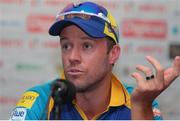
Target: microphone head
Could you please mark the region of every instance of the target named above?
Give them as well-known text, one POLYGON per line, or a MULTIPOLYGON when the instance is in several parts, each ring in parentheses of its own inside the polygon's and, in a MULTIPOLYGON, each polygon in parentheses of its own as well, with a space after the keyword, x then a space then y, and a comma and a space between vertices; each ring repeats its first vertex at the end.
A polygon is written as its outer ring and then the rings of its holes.
POLYGON ((74 99, 76 91, 76 89, 74 85, 74 84, 69 81, 62 79, 59 79, 55 80, 55 81, 52 88, 52 97, 55 99, 63 101, 61 102, 63 103, 70 102, 74 99))

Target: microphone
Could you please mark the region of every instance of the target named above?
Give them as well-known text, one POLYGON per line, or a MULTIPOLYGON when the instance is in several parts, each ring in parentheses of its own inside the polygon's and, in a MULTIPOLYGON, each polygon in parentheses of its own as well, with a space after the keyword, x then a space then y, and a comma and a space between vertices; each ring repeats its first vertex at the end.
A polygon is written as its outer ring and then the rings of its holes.
POLYGON ((57 81, 56 79, 52 86, 52 91, 51 95, 54 100, 54 106, 52 110, 52 116, 54 120, 60 120, 60 115, 61 105, 65 103, 70 102, 74 99, 76 91, 74 84, 69 81, 61 79, 57 79, 57 81))

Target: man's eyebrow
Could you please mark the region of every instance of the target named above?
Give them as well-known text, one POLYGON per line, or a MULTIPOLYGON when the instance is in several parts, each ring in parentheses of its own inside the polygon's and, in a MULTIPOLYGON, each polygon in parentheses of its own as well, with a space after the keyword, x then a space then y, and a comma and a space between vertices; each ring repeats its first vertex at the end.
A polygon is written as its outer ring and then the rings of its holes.
POLYGON ((61 36, 60 37, 61 42, 62 40, 67 39, 67 37, 61 36))

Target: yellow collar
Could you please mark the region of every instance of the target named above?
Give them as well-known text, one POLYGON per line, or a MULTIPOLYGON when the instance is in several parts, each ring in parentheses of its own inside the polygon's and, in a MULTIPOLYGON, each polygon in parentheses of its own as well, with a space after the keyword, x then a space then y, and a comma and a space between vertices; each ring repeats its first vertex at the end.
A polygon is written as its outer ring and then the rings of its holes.
MULTIPOLYGON (((128 106, 130 109, 130 96, 127 91, 123 85, 120 80, 118 80, 116 76, 113 74, 112 73, 111 86, 111 93, 110 102, 108 107, 114 107, 124 105, 128 106)), ((64 71, 61 70, 61 78, 65 79, 64 71)))
POLYGON ((111 84, 111 93, 110 102, 108 107, 114 107, 118 106, 125 105, 129 107, 130 107, 130 97, 127 91, 120 81, 121 80, 118 80, 113 74, 111 84))
MULTIPOLYGON (((111 87, 111 91, 110 102, 106 110, 103 112, 94 116, 92 120, 96 120, 97 119, 99 115, 103 114, 103 113, 108 111, 110 107, 115 107, 123 105, 128 106, 126 107, 130 108, 130 96, 127 91, 121 83, 120 80, 119 80, 113 75, 112 74, 111 87)), ((80 107, 76 104, 75 100, 73 100, 73 104, 75 104, 75 107, 80 114, 81 116, 84 120, 88 120, 88 119, 82 109, 80 109, 80 107)))

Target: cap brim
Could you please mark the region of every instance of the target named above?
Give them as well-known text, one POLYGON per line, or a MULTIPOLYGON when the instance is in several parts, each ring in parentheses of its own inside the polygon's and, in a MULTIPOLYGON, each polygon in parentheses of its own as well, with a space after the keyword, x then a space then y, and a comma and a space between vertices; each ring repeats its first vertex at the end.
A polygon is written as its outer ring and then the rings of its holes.
POLYGON ((106 34, 104 34, 104 25, 105 27, 104 23, 98 21, 90 20, 92 19, 86 20, 85 20, 78 18, 72 18, 74 19, 63 20, 55 22, 50 28, 49 30, 49 34, 53 36, 59 36, 61 32, 65 27, 73 24, 77 26, 81 29, 87 34, 90 36, 97 38, 102 38, 106 36, 106 34))

